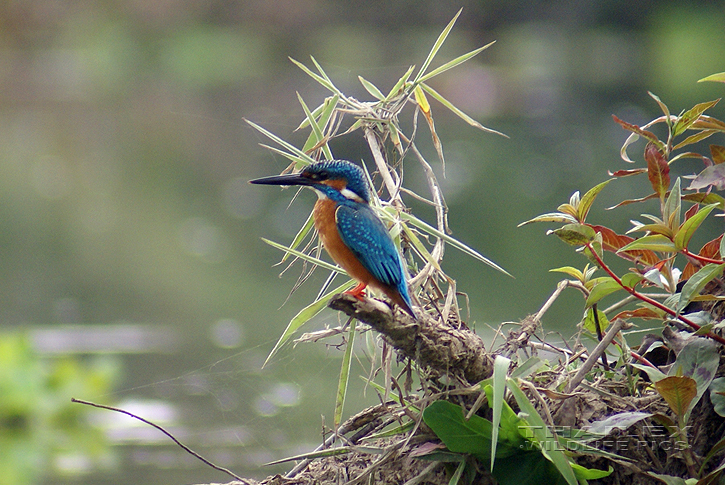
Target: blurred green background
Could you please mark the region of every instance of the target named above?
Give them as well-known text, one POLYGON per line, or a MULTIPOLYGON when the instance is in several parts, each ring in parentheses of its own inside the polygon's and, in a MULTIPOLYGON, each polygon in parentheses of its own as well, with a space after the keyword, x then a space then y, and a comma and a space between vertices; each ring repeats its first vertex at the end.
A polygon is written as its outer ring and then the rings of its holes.
MULTIPOLYGON (((443 267, 470 299, 471 323, 482 333, 504 321, 515 321, 539 309, 560 278, 549 268, 585 263, 559 241, 545 236, 545 225, 516 228, 518 223, 555 208, 576 190, 585 191, 606 178, 606 171, 627 168, 618 153, 627 133, 611 121, 611 114, 642 124, 660 113, 646 91, 654 92, 675 112, 723 95, 722 85, 696 83, 696 79, 725 70, 725 8, 721 2, 598 1, 359 2, 304 0, 66 2, 53 0, 5 0, 0 7, 0 437, 0 484, 31 483, 108 484, 222 482, 229 478, 197 462, 154 429, 112 413, 69 404, 72 397, 119 406, 164 426, 196 451, 243 476, 260 478, 288 467, 263 467, 262 463, 309 450, 319 443, 322 426, 331 424, 341 352, 318 343, 284 348, 264 370, 260 366, 291 317, 315 296, 325 276, 320 272, 287 299, 302 268, 296 266, 279 279, 281 254, 260 241, 260 235, 286 243, 308 215, 315 196, 305 193, 288 208, 293 192, 247 185, 248 178, 276 174, 288 164, 257 145, 265 140, 242 120, 246 118, 301 146, 307 133, 292 133, 303 116, 295 92, 315 107, 328 93, 289 62, 287 56, 306 62, 313 54, 343 91, 362 100, 370 99, 356 79, 359 74, 387 91, 411 64, 420 65, 440 31, 462 5, 463 14, 433 66, 496 39, 498 43, 468 63, 435 79, 431 85, 481 123, 509 134, 509 140, 475 130, 433 103, 433 112, 448 161, 445 185, 453 234, 514 274, 512 280, 449 249, 443 267)), ((622 233, 641 206, 607 213, 602 209, 623 199, 648 195, 643 180, 624 179, 608 186, 589 217, 622 233)), ((557 302, 544 321, 547 330, 570 334, 581 316, 581 298, 572 292, 557 302)), ((378 398, 355 377, 369 372, 361 365, 354 369, 346 416, 378 398)), ((332 149, 339 158, 372 161, 361 138, 336 139, 332 149)), ((310 329, 337 324, 337 315, 327 310, 310 329)), ((409 186, 419 188, 421 179, 408 169, 409 186)), ((723 118, 722 105, 710 113, 723 118)))

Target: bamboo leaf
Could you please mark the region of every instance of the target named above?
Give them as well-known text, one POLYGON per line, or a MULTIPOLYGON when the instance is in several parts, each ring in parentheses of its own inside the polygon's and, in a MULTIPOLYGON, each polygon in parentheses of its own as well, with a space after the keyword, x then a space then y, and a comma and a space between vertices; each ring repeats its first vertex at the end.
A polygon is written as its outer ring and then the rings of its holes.
POLYGON ((697 81, 699 82, 718 82, 725 83, 725 72, 720 72, 722 73, 713 74, 701 79, 697 81))
POLYGON ((401 93, 404 86, 408 81, 413 70, 414 70, 415 66, 410 66, 406 72, 397 82, 391 89, 387 96, 385 97, 384 101, 389 101, 401 93))
MULTIPOLYGON (((315 73, 302 63, 290 57, 289 58, 291 62, 292 62, 304 72, 314 79, 317 82, 335 94, 342 96, 342 94, 327 77, 320 76, 319 74, 315 73)), ((316 63, 312 57, 314 63, 316 63)))
POLYGON ((282 147, 286 149, 300 159, 305 161, 305 164, 315 163, 315 160, 298 148, 269 131, 253 122, 245 119, 245 121, 257 130, 282 147))
POLYGON ((267 244, 275 248, 290 254, 328 270, 343 273, 345 272, 339 267, 305 253, 264 238, 260 238, 267 244))
POLYGON ((305 223, 297 233, 288 247, 284 247, 281 243, 277 249, 282 249, 285 253, 281 261, 285 262, 292 253, 286 250, 288 249, 295 250, 302 242, 313 228, 314 224, 313 212, 310 213, 305 223))
MULTIPOLYGON (((324 139, 324 135, 320 126, 300 94, 298 91, 297 95, 298 99, 309 122, 312 130, 309 137, 302 150, 305 153, 317 145, 324 139)), ((333 159, 332 153, 326 142, 321 147, 326 159, 331 160, 333 159)))
POLYGON ((370 94, 377 99, 382 101, 386 98, 379 89, 372 83, 368 81, 361 76, 357 76, 359 80, 363 86, 368 92, 370 94))
POLYGON ((344 404, 346 396, 350 373, 352 354, 356 332, 357 320, 353 318, 349 325, 347 343, 346 349, 343 357, 337 390, 333 424, 335 429, 337 429, 341 421, 344 404))
POLYGON ((432 88, 426 84, 420 84, 420 86, 434 98, 467 123, 472 126, 486 132, 500 135, 506 138, 510 138, 508 136, 496 130, 484 126, 456 107, 449 101, 432 88))
POLYGON ((418 84, 424 82, 438 75, 459 65, 475 56, 495 43, 497 41, 492 41, 486 45, 458 57, 435 69, 417 80, 418 84))
POLYGON ((536 409, 523 392, 517 383, 514 379, 508 379, 507 384, 521 410, 528 415, 527 420, 534 439, 538 442, 542 453, 547 459, 553 463, 569 485, 577 485, 578 483, 568 459, 561 449, 556 436, 546 424, 541 417, 536 409))
POLYGON ((493 394, 492 398, 493 402, 488 404, 492 407, 492 423, 491 465, 491 471, 493 471, 495 462, 496 452, 499 430, 499 426, 501 422, 501 413, 503 408, 504 396, 509 365, 512 362, 507 358, 498 354, 495 358, 492 378, 493 382, 493 394))
POLYGON ((456 21, 462 12, 462 8, 460 8, 453 18, 444 29, 438 37, 416 76, 413 82, 418 83, 428 68, 452 29, 456 21))
POLYGON ((301 310, 294 316, 267 357, 262 367, 265 367, 270 360, 276 353, 280 349, 283 344, 287 342, 296 331, 325 308, 332 297, 333 296, 349 289, 356 283, 352 281, 349 281, 326 294, 301 310))
POLYGON ((446 234, 439 231, 416 217, 413 216, 404 212, 401 212, 400 216, 402 220, 410 223, 422 231, 442 239, 461 251, 491 267, 509 276, 512 275, 495 263, 468 246, 454 238, 446 234))

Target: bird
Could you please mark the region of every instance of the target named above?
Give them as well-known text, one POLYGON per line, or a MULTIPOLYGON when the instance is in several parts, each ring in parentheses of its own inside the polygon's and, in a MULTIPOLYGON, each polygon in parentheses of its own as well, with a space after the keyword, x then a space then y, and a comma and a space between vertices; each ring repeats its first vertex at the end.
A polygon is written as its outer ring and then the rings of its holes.
POLYGON ((296 173, 252 179, 248 182, 255 184, 308 187, 314 190, 318 197, 313 210, 314 225, 328 254, 352 278, 358 282, 357 286, 345 292, 361 300, 365 294, 365 288, 369 286, 380 291, 407 313, 416 319, 406 279, 407 272, 402 259, 385 225, 370 206, 371 190, 365 174, 360 167, 347 160, 329 160, 312 163, 296 173))

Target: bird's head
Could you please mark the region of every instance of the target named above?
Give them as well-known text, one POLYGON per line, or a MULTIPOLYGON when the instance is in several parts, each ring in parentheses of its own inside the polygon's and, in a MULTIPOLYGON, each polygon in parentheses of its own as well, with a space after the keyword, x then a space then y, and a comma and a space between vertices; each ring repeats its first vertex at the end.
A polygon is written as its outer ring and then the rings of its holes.
POLYGON ((311 187, 323 196, 340 201, 344 199, 362 203, 370 203, 370 189, 365 174, 361 168, 351 162, 342 160, 334 160, 319 162, 309 165, 298 173, 267 177, 251 180, 250 183, 256 184, 279 185, 294 185, 311 187))

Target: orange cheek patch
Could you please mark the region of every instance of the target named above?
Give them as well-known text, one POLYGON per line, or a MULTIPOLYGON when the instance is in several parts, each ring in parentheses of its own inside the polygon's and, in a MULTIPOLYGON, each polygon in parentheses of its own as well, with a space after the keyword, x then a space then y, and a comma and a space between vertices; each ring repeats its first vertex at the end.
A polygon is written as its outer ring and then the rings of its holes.
POLYGON ((328 180, 325 180, 323 183, 339 191, 340 191, 346 187, 346 181, 343 179, 332 179, 328 180))

